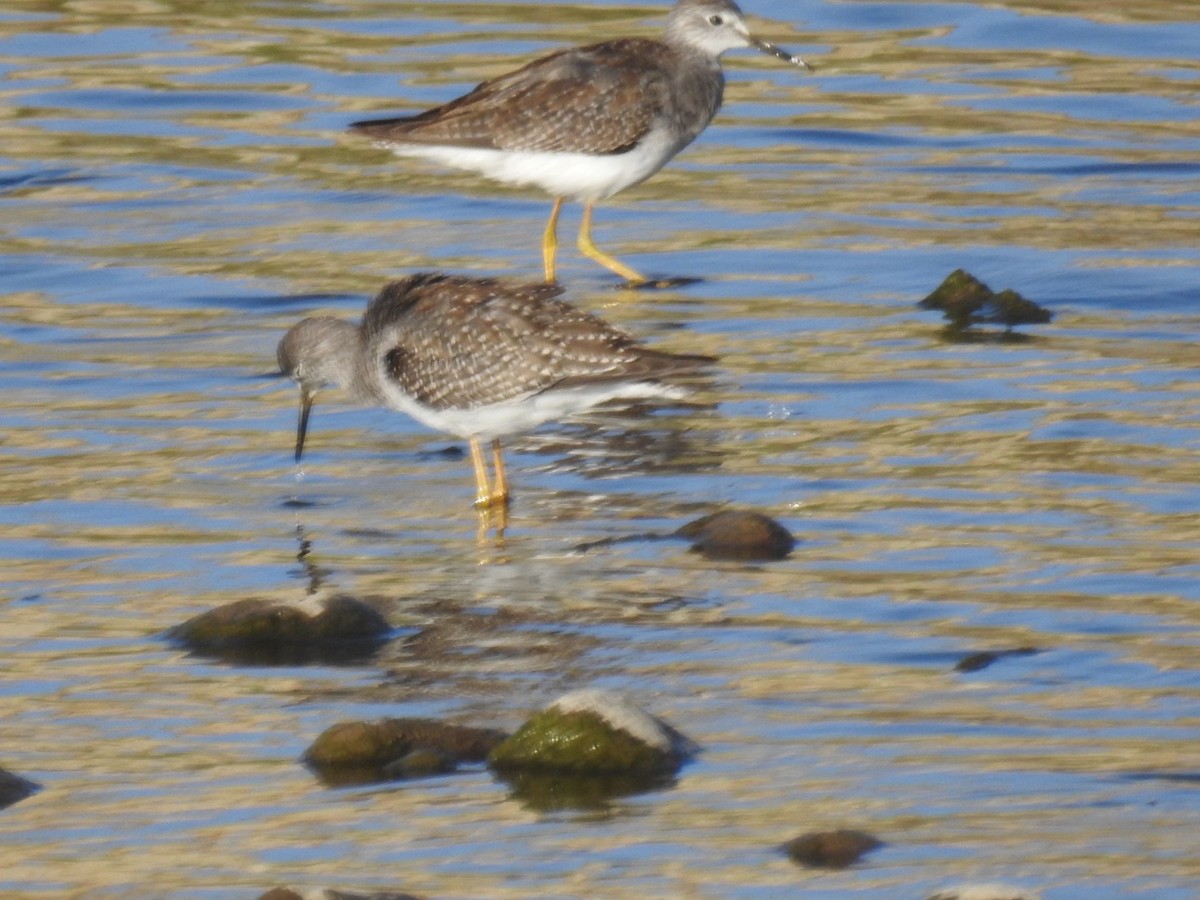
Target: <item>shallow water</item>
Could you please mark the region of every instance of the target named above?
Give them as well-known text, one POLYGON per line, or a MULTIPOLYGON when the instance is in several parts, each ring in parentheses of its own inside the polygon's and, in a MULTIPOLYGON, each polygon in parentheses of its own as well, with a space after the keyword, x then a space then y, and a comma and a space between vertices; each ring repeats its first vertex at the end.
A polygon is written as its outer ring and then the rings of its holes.
POLYGON ((40 794, 0 812, 0 892, 7 896, 252 896, 275 884, 403 889, 431 896, 920 897, 949 883, 1002 880, 1054 897, 1191 897, 1199 880, 1200 593, 1200 242, 1200 13, 1192 2, 1151 2, 1125 13, 1069 0, 972 4, 747 2, 763 35, 813 60, 812 76, 749 54, 729 54, 726 109, 697 143, 657 176, 599 209, 597 242, 652 274, 704 278, 681 290, 626 293, 564 241, 559 270, 573 300, 669 350, 720 354, 719 375, 691 406, 590 416, 513 442, 509 461, 517 495, 505 540, 477 540, 469 465, 441 449, 454 443, 396 415, 321 399, 301 477, 291 463, 295 391, 269 373, 281 331, 313 310, 351 317, 387 278, 428 267, 536 279, 547 198, 389 157, 341 133, 348 121, 433 105, 552 46, 657 29, 659 9, 614 4, 17 2, 0 13, 0 551, 3 564, 0 765, 43 784, 40 794), (354 790, 325 788, 295 760, 322 728, 342 719, 415 714, 510 728, 562 691, 593 684, 619 689, 705 746, 672 788, 583 813, 536 814, 483 772, 354 790), (399 635, 370 666, 250 668, 192 659, 163 641, 162 630, 214 605, 248 596, 300 599, 313 574, 295 559, 303 537, 325 586, 381 601, 399 635), (938 316, 914 304, 957 266, 1051 307, 1057 318, 1021 343, 946 343, 938 316), (784 521, 801 542, 786 562, 756 565, 709 562, 674 542, 583 543, 664 530, 721 507, 757 507, 784 521), (803 871, 775 849, 803 830, 867 828, 888 844, 844 873, 803 871), (967 653, 1036 646, 970 675, 953 670, 967 653))

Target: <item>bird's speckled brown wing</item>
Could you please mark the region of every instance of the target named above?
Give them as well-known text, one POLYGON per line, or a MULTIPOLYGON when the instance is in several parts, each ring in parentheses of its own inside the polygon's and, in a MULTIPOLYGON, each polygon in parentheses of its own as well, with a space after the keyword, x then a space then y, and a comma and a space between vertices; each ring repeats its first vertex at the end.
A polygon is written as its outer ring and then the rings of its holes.
POLYGON ((667 57, 675 51, 655 40, 627 38, 566 50, 539 59, 518 70, 477 86, 473 91, 449 103, 416 116, 352 123, 351 130, 383 143, 432 144, 507 150, 577 152, 600 155, 624 152, 636 144, 670 105, 670 80, 667 57))
POLYGON ((369 305, 362 327, 376 366, 404 392, 430 409, 469 409, 518 399, 553 389, 618 380, 654 379, 677 372, 689 371, 713 361, 709 358, 677 355, 645 349, 626 333, 557 299, 560 287, 543 284, 508 284, 494 280, 441 275, 417 275, 388 285, 369 305))

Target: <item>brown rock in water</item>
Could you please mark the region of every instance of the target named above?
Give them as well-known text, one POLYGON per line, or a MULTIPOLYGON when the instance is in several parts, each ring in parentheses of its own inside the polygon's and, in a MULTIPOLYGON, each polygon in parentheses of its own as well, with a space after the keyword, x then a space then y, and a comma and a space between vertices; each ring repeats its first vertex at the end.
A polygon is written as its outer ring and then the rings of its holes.
POLYGON ((364 783, 425 775, 452 770, 460 762, 483 762, 494 747, 509 736, 503 731, 454 725, 421 718, 391 718, 370 722, 347 722, 335 724, 324 731, 303 754, 304 763, 318 771, 325 780, 335 783, 364 783))
POLYGON ((223 605, 193 618, 169 630, 168 638, 194 653, 253 664, 300 664, 311 661, 354 662, 372 654, 391 634, 391 628, 382 615, 368 604, 349 596, 339 595, 328 599, 315 614, 299 607, 260 599, 250 598, 223 605))
POLYGON ((963 269, 957 269, 948 276, 939 287, 918 303, 921 308, 941 310, 952 333, 963 333, 974 326, 982 324, 1002 325, 1010 332, 1016 325, 1048 323, 1052 318, 1051 312, 1009 288, 996 294, 985 284, 963 269))
POLYGON ((985 322, 1003 325, 1010 329, 1016 325, 1049 323, 1053 318, 1052 312, 1011 289, 1004 289, 993 296, 985 322))
POLYGON ((28 797, 40 790, 40 785, 8 771, 0 767, 0 809, 7 807, 28 797))
POLYGON ((968 328, 972 322, 972 316, 987 303, 994 294, 992 290, 985 284, 963 269, 957 269, 947 276, 937 288, 917 304, 922 308, 938 310, 943 312, 952 325, 961 328, 968 328))
POLYGON ((450 755, 433 748, 419 747, 382 767, 384 776, 393 780, 404 780, 451 773, 457 769, 458 761, 450 755))
POLYGON ((784 845, 784 849, 792 860, 807 867, 837 869, 845 868, 856 862, 868 852, 883 846, 883 842, 866 832, 855 830, 836 830, 832 831, 805 833, 784 845))
POLYGON ((676 535, 693 541, 692 549, 708 558, 720 560, 769 561, 784 559, 794 548, 796 540, 780 523, 761 513, 750 511, 723 511, 689 522, 676 531, 676 535))

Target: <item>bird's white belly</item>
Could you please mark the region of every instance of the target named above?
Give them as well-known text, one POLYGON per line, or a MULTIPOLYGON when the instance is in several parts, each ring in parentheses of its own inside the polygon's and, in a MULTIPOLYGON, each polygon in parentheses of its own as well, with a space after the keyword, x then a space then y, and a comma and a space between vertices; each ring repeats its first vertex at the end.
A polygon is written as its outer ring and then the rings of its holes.
POLYGON ((496 181, 521 186, 536 186, 556 197, 568 197, 580 201, 605 199, 630 186, 643 181, 664 165, 680 148, 673 143, 664 129, 654 129, 631 150, 620 154, 602 155, 568 152, 516 151, 419 144, 386 144, 396 155, 421 157, 452 167, 474 171, 496 181))
POLYGON ((678 399, 686 395, 686 391, 669 385, 647 382, 617 383, 548 391, 505 404, 496 404, 467 409, 435 410, 426 407, 395 391, 389 391, 388 405, 406 413, 430 428, 464 438, 475 437, 486 440, 526 432, 546 422, 568 417, 613 399, 678 399))

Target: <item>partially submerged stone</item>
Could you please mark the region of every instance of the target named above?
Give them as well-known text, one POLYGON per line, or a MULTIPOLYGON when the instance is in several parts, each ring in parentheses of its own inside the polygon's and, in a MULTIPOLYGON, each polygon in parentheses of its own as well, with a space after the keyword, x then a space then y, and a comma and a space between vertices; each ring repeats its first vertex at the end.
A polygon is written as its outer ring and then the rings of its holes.
POLYGON ((386 718, 371 722, 357 721, 338 723, 326 729, 303 754, 303 762, 317 772, 325 782, 335 784, 358 784, 418 777, 452 771, 461 763, 480 763, 508 734, 502 731, 449 724, 424 718, 386 718))
POLYGON ((529 719, 520 729, 491 752, 488 761, 492 768, 502 772, 523 771, 585 775, 656 775, 675 772, 696 750, 696 745, 675 729, 611 691, 588 689, 569 693, 529 719))
POLYGON ((842 829, 829 831, 806 833, 784 844, 784 850, 793 861, 805 866, 815 868, 840 869, 850 866, 868 852, 883 846, 883 842, 866 832, 857 830, 842 829))
POLYGON ((302 893, 287 887, 275 887, 260 895, 258 900, 421 900, 421 898, 408 893, 390 891, 366 893, 349 892, 333 889, 325 889, 307 890, 302 893))
POLYGON ((795 547, 796 540, 785 527, 765 514, 753 511, 726 510, 703 517, 686 524, 677 530, 676 535, 693 541, 692 549, 710 559, 749 561, 774 561, 787 557, 795 547))
POLYGON ((1041 894, 1035 891, 1001 884, 975 884, 942 890, 930 895, 926 900, 1041 900, 1041 894))
POLYGON ((0 767, 0 809, 7 807, 28 797, 40 790, 40 785, 4 769, 0 767))
POLYGON ((457 768, 459 760, 447 753, 432 747, 417 747, 383 767, 383 775, 390 780, 406 780, 454 772, 457 768))
POLYGON ((965 672, 979 671, 986 668, 1005 657, 1031 655, 1039 652, 1037 647, 1028 646, 1009 649, 992 651, 981 651, 969 654, 960 659, 954 667, 956 671, 965 672))
POLYGON ((353 597, 338 595, 310 608, 253 598, 232 602, 197 616, 171 629, 167 634, 169 639, 196 654, 252 664, 300 664, 308 662, 352 663, 368 658, 391 636, 392 630, 384 617, 370 605, 353 597))
POLYGON ((948 323, 947 334, 966 338, 977 333, 968 331, 978 325, 1004 325, 1005 334, 1010 334, 1015 326, 1026 324, 1043 324, 1052 320, 1052 313, 1013 290, 1006 289, 998 293, 963 269, 956 269, 930 294, 918 303, 921 308, 941 310, 948 323))
POLYGON ((668 789, 676 783, 676 773, 668 771, 651 773, 582 775, 530 770, 506 770, 497 774, 510 789, 510 798, 529 810, 543 815, 561 812, 603 812, 611 809, 614 802, 620 799, 668 789))

